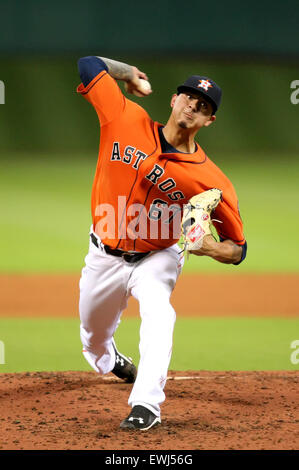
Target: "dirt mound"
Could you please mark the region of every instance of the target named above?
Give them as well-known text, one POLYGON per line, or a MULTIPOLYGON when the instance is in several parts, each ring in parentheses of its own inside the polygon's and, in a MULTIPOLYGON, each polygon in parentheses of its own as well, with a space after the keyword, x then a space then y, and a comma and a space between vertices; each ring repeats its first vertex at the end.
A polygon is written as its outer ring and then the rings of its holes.
POLYGON ((120 421, 130 412, 127 401, 132 385, 123 383, 110 374, 101 378, 93 372, 42 372, 15 374, 1 374, 0 379, 0 449, 49 449, 148 450, 244 449, 299 449, 298 429, 299 417, 298 389, 299 375, 297 371, 235 372, 186 371, 182 372, 171 371, 165 388, 166 401, 162 406, 162 425, 145 432, 119 430, 120 421))

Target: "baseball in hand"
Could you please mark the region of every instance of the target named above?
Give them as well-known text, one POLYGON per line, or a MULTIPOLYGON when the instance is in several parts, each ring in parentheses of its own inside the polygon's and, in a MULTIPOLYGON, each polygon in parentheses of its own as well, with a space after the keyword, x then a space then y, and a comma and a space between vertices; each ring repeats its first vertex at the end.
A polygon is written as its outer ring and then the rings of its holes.
POLYGON ((144 79, 139 79, 140 83, 140 86, 142 91, 146 92, 151 90, 151 86, 150 82, 144 79))
POLYGON ((135 96, 142 97, 147 96, 148 92, 151 91, 151 86, 150 82, 144 79, 140 78, 139 79, 139 90, 135 89, 137 88, 133 88, 128 84, 126 82, 125 86, 125 90, 130 93, 134 94, 135 96))

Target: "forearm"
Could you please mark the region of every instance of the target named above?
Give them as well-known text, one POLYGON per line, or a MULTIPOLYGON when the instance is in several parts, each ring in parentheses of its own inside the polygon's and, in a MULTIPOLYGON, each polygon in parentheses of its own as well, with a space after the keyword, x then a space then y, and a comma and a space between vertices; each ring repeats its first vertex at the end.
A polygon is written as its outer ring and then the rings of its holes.
POLYGON ((111 76, 115 79, 118 80, 130 81, 134 78, 134 73, 133 66, 121 62, 106 58, 102 57, 99 57, 106 65, 108 67, 108 71, 111 76))
POLYGON ((87 57, 80 58, 78 62, 78 68, 80 76, 85 87, 101 72, 105 69, 115 80, 123 80, 129 82, 133 80, 136 68, 127 64, 123 63, 113 60, 105 58, 94 56, 85 56, 87 57))
POLYGON ((243 251, 241 246, 237 245, 231 240, 226 240, 222 242, 216 242, 212 235, 206 235, 203 240, 203 244, 200 250, 190 252, 198 256, 208 256, 219 262, 226 264, 235 264, 241 261, 243 251))
POLYGON ((216 243, 212 252, 210 256, 217 261, 226 264, 231 264, 238 263, 241 259, 242 254, 242 250, 241 246, 237 245, 230 240, 226 240, 220 243, 216 243))
POLYGON ((145 88, 142 85, 142 80, 148 80, 147 75, 136 67, 117 61, 110 59, 97 56, 85 56, 87 57, 80 58, 78 62, 78 68, 81 79, 84 86, 87 87, 92 80, 103 71, 108 72, 111 77, 116 80, 121 80, 125 81, 125 92, 135 94, 138 96, 148 96, 152 91, 150 86, 145 88))

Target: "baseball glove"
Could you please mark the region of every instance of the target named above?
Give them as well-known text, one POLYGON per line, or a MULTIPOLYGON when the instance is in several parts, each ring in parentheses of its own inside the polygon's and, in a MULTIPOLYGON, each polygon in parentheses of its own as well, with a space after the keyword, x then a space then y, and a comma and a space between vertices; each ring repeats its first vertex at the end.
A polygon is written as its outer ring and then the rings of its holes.
POLYGON ((184 245, 184 251, 195 251, 200 249, 202 245, 204 236, 213 234, 211 230, 212 222, 211 217, 211 213, 222 199, 222 191, 216 188, 214 188, 196 195, 191 198, 185 206, 181 223, 183 243, 184 245))

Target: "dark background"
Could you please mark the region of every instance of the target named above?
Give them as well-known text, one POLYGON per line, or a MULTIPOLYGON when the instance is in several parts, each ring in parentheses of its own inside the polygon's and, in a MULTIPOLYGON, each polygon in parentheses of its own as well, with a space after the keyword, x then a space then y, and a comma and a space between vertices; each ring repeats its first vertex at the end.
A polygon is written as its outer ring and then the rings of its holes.
POLYGON ((59 54, 88 51, 95 54, 100 49, 110 54, 153 54, 177 56, 179 54, 205 54, 216 53, 223 54, 258 55, 262 56, 266 54, 299 57, 298 29, 298 2, 293 0, 275 1, 266 0, 242 2, 235 0, 222 1, 216 0, 196 1, 168 0, 145 2, 135 0, 124 2, 115 1, 111 2, 95 0, 56 0, 48 1, 26 0, 1 0, 1 52, 10 54, 41 53, 59 54))

